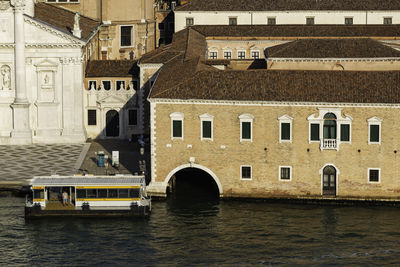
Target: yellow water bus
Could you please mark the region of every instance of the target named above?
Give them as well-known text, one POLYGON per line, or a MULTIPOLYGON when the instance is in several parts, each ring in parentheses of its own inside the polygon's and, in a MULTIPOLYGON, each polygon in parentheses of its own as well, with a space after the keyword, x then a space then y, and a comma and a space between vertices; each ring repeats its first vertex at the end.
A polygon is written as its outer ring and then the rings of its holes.
POLYGON ((28 194, 25 209, 25 217, 60 216, 69 215, 76 216, 148 216, 151 211, 151 200, 146 193, 146 185, 144 176, 121 175, 109 176, 63 176, 54 175, 50 176, 38 176, 30 180, 30 194, 28 194))

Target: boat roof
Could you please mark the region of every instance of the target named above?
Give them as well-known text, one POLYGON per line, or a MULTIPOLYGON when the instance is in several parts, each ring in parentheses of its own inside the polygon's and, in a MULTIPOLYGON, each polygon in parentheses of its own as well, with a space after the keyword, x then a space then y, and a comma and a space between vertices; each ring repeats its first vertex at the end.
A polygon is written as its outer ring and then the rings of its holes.
POLYGON ((114 176, 38 176, 31 179, 30 184, 32 186, 74 186, 97 185, 108 185, 112 186, 121 185, 141 185, 145 184, 145 180, 144 176, 118 175, 114 176))

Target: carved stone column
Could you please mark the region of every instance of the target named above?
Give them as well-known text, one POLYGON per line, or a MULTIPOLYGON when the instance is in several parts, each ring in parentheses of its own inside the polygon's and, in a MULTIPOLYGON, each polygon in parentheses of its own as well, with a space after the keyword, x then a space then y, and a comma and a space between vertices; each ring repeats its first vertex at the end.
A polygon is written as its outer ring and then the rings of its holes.
POLYGON ((12 3, 14 6, 14 28, 15 50, 14 52, 15 56, 15 68, 16 72, 15 75, 16 83, 15 81, 16 97, 14 103, 11 105, 13 109, 13 113, 14 127, 12 133, 12 143, 19 144, 26 144, 32 142, 32 133, 30 128, 29 111, 29 107, 30 105, 27 98, 25 63, 25 50, 24 27, 24 19, 23 17, 25 5, 25 0, 13 0, 12 3))

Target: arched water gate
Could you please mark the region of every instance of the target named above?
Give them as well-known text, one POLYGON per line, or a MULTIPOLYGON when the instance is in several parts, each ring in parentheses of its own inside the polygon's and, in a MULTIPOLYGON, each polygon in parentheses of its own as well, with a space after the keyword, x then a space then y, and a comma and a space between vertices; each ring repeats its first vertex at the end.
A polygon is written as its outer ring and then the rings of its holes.
POLYGON ((220 181, 214 172, 207 168, 198 164, 190 163, 188 164, 184 164, 179 166, 174 169, 169 173, 163 183, 168 186, 166 186, 167 195, 172 192, 178 187, 177 183, 181 180, 186 182, 188 181, 193 182, 197 185, 204 183, 207 187, 207 182, 211 189, 214 185, 217 197, 223 197, 223 190, 222 185, 220 181))

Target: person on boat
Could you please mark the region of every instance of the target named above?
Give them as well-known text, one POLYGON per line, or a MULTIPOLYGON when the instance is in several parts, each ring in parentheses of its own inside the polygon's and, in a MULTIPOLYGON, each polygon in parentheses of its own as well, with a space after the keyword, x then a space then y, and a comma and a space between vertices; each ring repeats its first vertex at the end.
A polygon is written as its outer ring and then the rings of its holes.
POLYGON ((64 191, 62 194, 63 204, 64 205, 68 204, 68 193, 64 191))

